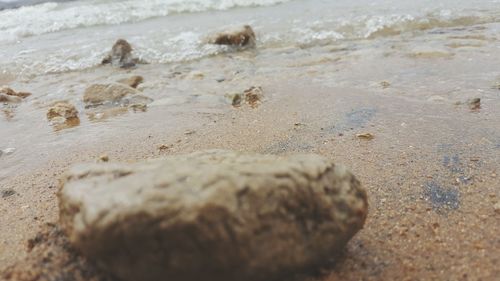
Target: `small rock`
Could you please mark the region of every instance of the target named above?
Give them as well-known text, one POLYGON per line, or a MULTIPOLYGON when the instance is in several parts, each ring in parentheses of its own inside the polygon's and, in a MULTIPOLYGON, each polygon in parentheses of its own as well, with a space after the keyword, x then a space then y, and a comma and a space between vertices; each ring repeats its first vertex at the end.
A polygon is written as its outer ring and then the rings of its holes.
POLYGON ((474 99, 469 99, 467 102, 468 105, 471 110, 479 110, 481 107, 481 99, 479 98, 472 98, 474 99))
POLYGON ((127 68, 134 67, 139 59, 132 58, 132 53, 133 49, 131 45, 127 41, 123 39, 119 39, 113 46, 111 52, 102 60, 101 64, 110 64, 117 67, 123 68, 127 68))
POLYGON ((373 134, 369 133, 364 133, 360 134, 357 134, 356 137, 362 139, 366 140, 370 140, 374 139, 375 136, 373 134))
POLYGON ((141 76, 132 76, 132 77, 124 79, 118 80, 117 82, 127 85, 132 88, 136 89, 142 82, 143 84, 144 78, 141 76))
POLYGON ((291 275, 320 267, 333 256, 340 254, 351 237, 362 228, 367 214, 367 198, 357 179, 345 169, 318 155, 298 155, 283 157, 268 155, 243 154, 229 151, 213 150, 129 164, 107 163, 86 164, 73 167, 64 177, 59 195, 60 223, 73 246, 103 269, 126 281, 153 281, 169 279, 179 281, 252 281, 285 280, 291 275))
POLYGON ((109 160, 109 156, 106 154, 104 154, 100 156, 99 159, 101 162, 108 162, 109 160))
POLYGON ((84 95, 83 100, 87 107, 93 107, 101 105, 120 102, 123 98, 129 95, 134 95, 138 93, 137 89, 121 84, 116 84, 96 84, 92 85, 86 89, 84 95))
POLYGON ((147 105, 142 103, 136 103, 138 104, 133 104, 129 105, 129 109, 130 108, 135 112, 146 112, 147 110, 147 105))
POLYGON ((257 107, 261 104, 263 97, 263 91, 261 87, 252 87, 244 91, 245 100, 252 108, 256 108, 257 107))
POLYGON ((237 107, 241 106, 242 100, 242 95, 238 93, 234 93, 236 94, 231 94, 227 95, 233 107, 237 107))
POLYGON ((67 102, 61 101, 63 102, 58 102, 53 105, 53 106, 48 109, 47 116, 48 120, 53 121, 57 121, 53 119, 57 118, 55 117, 60 117, 64 120, 63 122, 70 119, 78 119, 78 112, 74 105, 71 104, 67 102))
POLYGON ((241 48, 245 47, 251 48, 255 47, 256 43, 256 38, 255 34, 253 30, 249 25, 245 25, 245 26, 224 32, 219 33, 210 40, 210 43, 220 45, 227 45, 241 48))
POLYGON ((17 193, 12 189, 4 189, 0 191, 1 197, 4 198, 6 198, 14 195, 17 193))
POLYGON ((202 72, 198 71, 194 71, 190 73, 189 74, 189 78, 195 80, 203 80, 205 76, 202 72))
POLYGON ((390 82, 386 81, 381 81, 380 84, 381 85, 383 89, 385 89, 391 86, 390 82))
POLYGON ((163 144, 161 145, 157 148, 161 151, 162 151, 170 149, 170 146, 166 145, 167 144, 163 144))
POLYGON ((22 100, 22 98, 16 96, 12 96, 4 94, 0 94, 0 103, 20 103, 22 100))

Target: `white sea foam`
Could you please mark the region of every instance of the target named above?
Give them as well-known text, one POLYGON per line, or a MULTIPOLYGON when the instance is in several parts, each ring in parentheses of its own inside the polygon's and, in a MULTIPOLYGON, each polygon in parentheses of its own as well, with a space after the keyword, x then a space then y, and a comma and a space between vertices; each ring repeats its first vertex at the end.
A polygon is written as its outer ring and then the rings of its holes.
POLYGON ((140 0, 115 1, 99 0, 88 0, 63 3, 46 3, 34 6, 27 6, 15 9, 0 11, 0 40, 14 40, 18 38, 83 27, 102 25, 112 25, 140 21, 151 18, 181 13, 190 13, 214 10, 226 10, 238 7, 269 6, 286 2, 291 0, 150 0, 146 1, 140 0))
POLYGON ((406 4, 394 9, 390 0, 360 0, 354 4, 349 0, 328 1, 320 0, 297 1, 287 0, 152 0, 148 1, 130 0, 125 1, 105 0, 81 0, 62 3, 48 3, 0 12, 0 69, 19 74, 36 74, 84 69, 98 65, 117 38, 126 38, 134 47, 134 55, 151 63, 164 63, 181 62, 203 58, 227 51, 226 47, 206 44, 206 36, 234 25, 251 24, 257 33, 259 50, 297 46, 304 48, 334 44, 339 41, 368 40, 399 35, 418 36, 430 29, 468 26, 500 21, 500 7, 487 0, 481 0, 481 4, 474 10, 469 2, 461 1, 456 8, 451 0, 442 8, 429 7, 430 0, 424 0, 418 3, 412 0, 400 0, 406 4), (283 3, 289 3, 273 8, 251 8, 283 3), (214 13, 210 12, 193 14, 197 12, 231 10, 227 12, 214 13), (176 18, 167 15, 186 13, 176 18), (372 2, 377 2, 378 6, 370 6, 372 2), (230 9, 239 7, 243 9, 230 9))

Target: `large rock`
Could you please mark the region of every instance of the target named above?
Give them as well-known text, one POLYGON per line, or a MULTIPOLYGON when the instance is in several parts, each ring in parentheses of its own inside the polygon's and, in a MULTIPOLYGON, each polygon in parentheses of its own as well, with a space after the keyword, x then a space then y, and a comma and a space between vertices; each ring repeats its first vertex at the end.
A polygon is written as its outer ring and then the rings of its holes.
POLYGON ((187 281, 270 281, 322 265, 338 254, 353 235, 362 228, 367 214, 367 198, 357 179, 344 168, 318 155, 300 155, 285 157, 241 154, 227 151, 213 150, 132 164, 103 163, 74 166, 66 175, 59 194, 60 210, 60 223, 74 246, 104 269, 127 281, 159 281, 164 280, 187 281))
POLYGON ((132 53, 133 49, 131 45, 127 41, 123 39, 118 39, 113 46, 109 54, 102 60, 101 64, 111 64, 118 67, 125 68, 134 67, 138 61, 138 59, 132 57, 132 53))

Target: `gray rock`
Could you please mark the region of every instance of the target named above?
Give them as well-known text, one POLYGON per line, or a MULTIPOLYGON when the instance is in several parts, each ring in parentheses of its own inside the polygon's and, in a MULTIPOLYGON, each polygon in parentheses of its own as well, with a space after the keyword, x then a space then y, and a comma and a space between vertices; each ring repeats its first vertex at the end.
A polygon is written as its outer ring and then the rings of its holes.
POLYGON ((270 281, 320 266, 339 253, 352 236, 363 226, 367 213, 367 197, 358 180, 347 170, 318 155, 299 155, 284 157, 265 155, 242 154, 228 151, 212 150, 137 163, 96 163, 73 166, 64 178, 59 195, 60 221, 72 244, 102 268, 127 281, 158 281, 164 280, 187 281, 270 281))

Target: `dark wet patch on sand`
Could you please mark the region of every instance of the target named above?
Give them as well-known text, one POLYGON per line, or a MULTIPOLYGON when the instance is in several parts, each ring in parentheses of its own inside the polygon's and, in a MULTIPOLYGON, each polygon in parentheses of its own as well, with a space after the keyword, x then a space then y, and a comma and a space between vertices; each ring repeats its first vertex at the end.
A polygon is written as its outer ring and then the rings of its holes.
POLYGON ((460 156, 457 154, 452 154, 450 155, 444 155, 443 157, 442 164, 452 172, 455 173, 460 173, 460 174, 464 173, 463 166, 460 160, 460 156))
POLYGON ((368 108, 359 108, 346 113, 343 119, 334 125, 327 128, 327 131, 334 133, 340 133, 352 129, 362 128, 364 126, 376 116, 377 110, 374 108, 366 107, 368 108))
POLYGON ((277 143, 272 144, 264 149, 263 148, 263 153, 275 154, 279 154, 291 152, 311 152, 311 150, 315 147, 312 145, 301 141, 296 137, 290 137, 290 138, 276 142, 277 143))
POLYGON ((460 201, 459 200, 459 194, 458 190, 451 188, 446 188, 442 186, 438 183, 434 181, 428 182, 424 185, 424 195, 427 200, 431 203, 434 208, 440 209, 444 208, 453 209, 458 209, 460 201))

